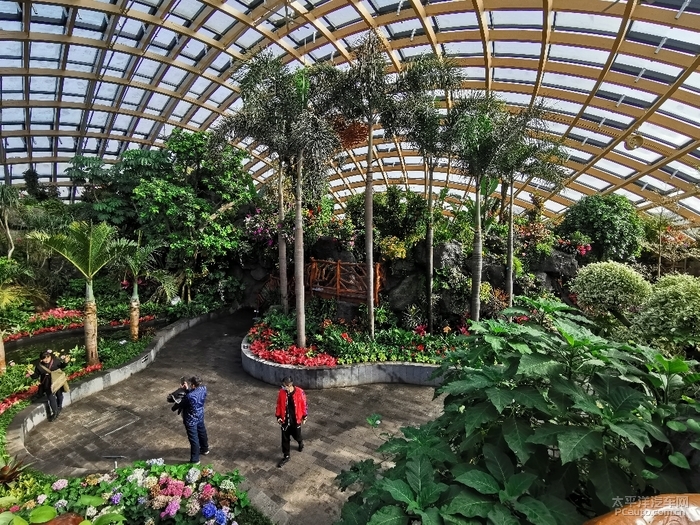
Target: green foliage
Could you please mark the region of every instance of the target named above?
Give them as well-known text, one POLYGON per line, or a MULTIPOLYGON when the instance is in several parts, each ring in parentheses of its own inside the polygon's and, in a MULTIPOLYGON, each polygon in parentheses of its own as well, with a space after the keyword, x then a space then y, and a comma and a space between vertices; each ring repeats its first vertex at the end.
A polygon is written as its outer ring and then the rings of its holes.
POLYGON ((700 379, 694 362, 665 358, 650 348, 607 341, 571 320, 569 307, 549 301, 526 306, 538 306, 540 314, 523 325, 490 320, 472 323, 467 343, 447 354, 440 367, 443 383, 435 393, 444 395, 444 413, 419 428, 404 428, 380 447, 392 467, 381 469, 376 465, 357 464, 337 477, 342 490, 352 485, 358 488, 344 507, 338 524, 405 523, 419 519, 424 523, 505 523, 570 525, 610 510, 620 498, 695 490, 685 450, 671 444, 689 439, 700 448, 699 410, 695 400, 700 379))
POLYGON ((578 232, 591 239, 591 256, 596 260, 603 261, 607 260, 626 261, 639 255, 644 237, 644 228, 633 204, 623 196, 615 194, 586 196, 568 209, 563 220, 558 229, 559 235, 564 238, 569 238, 578 232))
POLYGON ((633 330, 645 340, 672 350, 680 350, 685 348, 689 345, 697 345, 700 340, 700 278, 687 275, 669 275, 661 278, 652 288, 651 295, 634 321, 633 330))
POLYGON ((651 293, 651 285, 635 270, 624 264, 616 262, 601 262, 588 265, 582 268, 571 283, 571 290, 577 294, 577 300, 580 305, 596 314, 601 314, 607 311, 623 314, 638 309, 647 299, 651 293))

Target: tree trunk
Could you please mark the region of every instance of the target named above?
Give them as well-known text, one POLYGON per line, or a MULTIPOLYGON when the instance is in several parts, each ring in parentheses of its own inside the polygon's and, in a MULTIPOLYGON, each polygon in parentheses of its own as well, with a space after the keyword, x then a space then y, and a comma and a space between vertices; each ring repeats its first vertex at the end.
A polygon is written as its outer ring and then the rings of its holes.
POLYGON ((508 209, 508 229, 507 260, 506 283, 506 291, 508 298, 508 306, 512 308, 513 302, 513 285, 514 275, 513 268, 514 262, 513 258, 514 254, 514 229, 513 206, 513 191, 514 185, 512 180, 509 185, 510 187, 508 209))
POLYGON ((302 187, 303 153, 297 159, 297 176, 295 197, 296 197, 295 213, 294 252, 295 276, 295 295, 297 327, 297 346, 301 348, 306 348, 305 327, 305 308, 304 285, 304 251, 302 205, 302 187))
POLYGON ((98 364, 99 362, 97 347, 97 306, 93 295, 92 282, 87 280, 86 285, 86 294, 85 313, 84 328, 87 364, 89 366, 98 364))
POLYGON ((429 159, 428 201, 428 217, 426 233, 427 257, 426 282, 426 288, 428 307, 428 332, 433 334, 434 322, 434 313, 432 293, 433 285, 434 259, 434 249, 433 210, 433 192, 434 170, 434 164, 433 159, 429 159))
POLYGON ((8 222, 8 215, 6 211, 3 215, 3 220, 5 232, 7 237, 9 246, 7 256, 8 260, 11 260, 13 252, 15 248, 8 222))
POLYGON ((282 307, 285 314, 289 314, 288 286, 287 273, 287 258, 286 241, 284 237, 283 227, 284 221, 283 168, 282 162, 280 159, 278 169, 278 219, 279 223, 278 228, 279 272, 280 270, 280 294, 282 307))
POLYGON ((657 274, 657 280, 659 279, 661 274, 662 256, 662 240, 663 232, 661 231, 659 235, 659 244, 658 249, 659 255, 658 254, 657 274))
POLYGON ((4 333, 5 332, 0 332, 0 375, 1 375, 5 374, 6 370, 6 359, 4 343, 3 339, 4 333))
POLYGON ((368 119, 369 126, 366 176, 365 197, 365 237, 367 285, 367 320, 370 339, 374 340, 374 272, 373 249, 373 180, 372 173, 373 151, 373 119, 368 119))
POLYGON ((481 276, 483 263, 482 252, 481 210, 481 198, 480 177, 475 177, 475 190, 476 194, 475 201, 475 230, 473 246, 472 262, 472 286, 471 309, 470 316, 473 321, 479 321, 480 317, 480 294, 481 276))
POLYGON ((140 302, 138 292, 138 279, 135 279, 133 285, 134 287, 130 303, 130 336, 132 341, 138 341, 139 335, 140 302))

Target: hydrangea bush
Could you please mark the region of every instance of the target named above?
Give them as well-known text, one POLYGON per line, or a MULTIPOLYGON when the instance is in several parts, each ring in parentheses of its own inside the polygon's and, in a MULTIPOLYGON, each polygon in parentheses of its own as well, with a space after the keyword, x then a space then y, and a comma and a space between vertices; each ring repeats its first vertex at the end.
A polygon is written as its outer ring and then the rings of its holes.
POLYGON ((221 474, 208 467, 186 465, 166 465, 162 459, 136 462, 131 466, 117 469, 105 474, 93 474, 79 478, 62 478, 39 483, 20 482, 7 489, 0 488, 0 517, 18 516, 22 519, 29 520, 30 514, 40 508, 59 514, 70 512, 80 514, 91 520, 107 515, 120 517, 127 523, 153 525, 157 523, 223 525, 238 525, 236 518, 249 503, 247 493, 239 488, 243 478, 237 471, 221 474))

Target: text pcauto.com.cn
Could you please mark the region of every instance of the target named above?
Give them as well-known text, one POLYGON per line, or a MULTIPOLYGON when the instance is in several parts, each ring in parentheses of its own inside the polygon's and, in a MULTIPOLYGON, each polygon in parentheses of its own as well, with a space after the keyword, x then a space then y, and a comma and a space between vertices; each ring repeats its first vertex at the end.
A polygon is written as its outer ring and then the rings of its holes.
POLYGON ((685 515, 685 509, 689 506, 688 495, 658 495, 649 497, 629 496, 613 498, 613 507, 615 510, 615 515, 645 516, 650 515, 673 515, 680 516, 685 515), (626 506, 635 503, 633 507, 626 506))

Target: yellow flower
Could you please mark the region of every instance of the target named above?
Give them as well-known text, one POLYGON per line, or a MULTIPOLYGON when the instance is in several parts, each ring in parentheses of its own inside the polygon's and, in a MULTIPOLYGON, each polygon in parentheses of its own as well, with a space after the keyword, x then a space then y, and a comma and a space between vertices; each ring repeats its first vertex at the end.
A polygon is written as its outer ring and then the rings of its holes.
POLYGON ((447 334, 451 332, 451 327, 450 329, 449 325, 446 325, 443 329, 443 333, 447 334))

